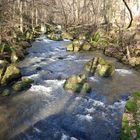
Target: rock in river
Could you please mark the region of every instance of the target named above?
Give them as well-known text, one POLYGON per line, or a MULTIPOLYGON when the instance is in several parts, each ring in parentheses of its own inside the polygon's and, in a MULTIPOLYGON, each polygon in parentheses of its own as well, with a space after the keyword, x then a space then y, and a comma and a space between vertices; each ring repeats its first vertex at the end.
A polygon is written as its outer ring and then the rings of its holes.
POLYGON ((115 67, 110 63, 104 59, 100 57, 96 57, 86 63, 85 66, 84 65, 86 71, 93 75, 96 73, 98 73, 99 76, 104 77, 109 77, 113 75, 115 71, 115 67))
POLYGON ((1 80, 1 84, 4 85, 5 85, 12 81, 21 77, 21 73, 19 69, 13 64, 10 64, 6 69, 6 70, 1 80))
POLYGON ((15 83, 12 87, 13 90, 16 91, 20 91, 25 90, 31 87, 31 83, 33 83, 33 80, 28 78, 22 78, 21 80, 15 83))
POLYGON ((80 93, 87 93, 91 91, 91 87, 86 78, 85 75, 81 74, 82 75, 73 75, 68 78, 64 84, 64 88, 65 90, 69 90, 73 92, 80 93))
POLYGON ((61 35, 62 39, 67 39, 72 40, 73 38, 72 34, 65 32, 64 31, 61 35))

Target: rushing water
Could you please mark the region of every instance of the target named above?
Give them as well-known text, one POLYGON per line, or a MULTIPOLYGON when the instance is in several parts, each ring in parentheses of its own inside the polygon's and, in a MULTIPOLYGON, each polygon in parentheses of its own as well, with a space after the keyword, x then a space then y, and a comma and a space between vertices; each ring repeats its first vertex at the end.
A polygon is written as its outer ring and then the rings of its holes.
POLYGON ((29 49, 29 55, 19 64, 23 75, 34 79, 34 83, 28 91, 11 96, 8 98, 0 98, 0 140, 12 139, 13 140, 119 140, 121 118, 126 100, 130 92, 140 89, 140 75, 137 71, 132 70, 121 64, 114 59, 105 57, 99 52, 75 53, 70 53, 66 52, 66 46, 69 42, 68 40, 62 41, 51 41, 44 37, 40 37, 37 41, 33 43, 33 47, 29 49), (85 96, 68 93, 63 89, 63 84, 68 76, 80 73, 83 71, 83 67, 86 62, 95 56, 99 56, 99 55, 115 63, 116 69, 116 73, 112 78, 104 79, 97 76, 93 77, 89 77, 93 89, 91 93, 85 96))

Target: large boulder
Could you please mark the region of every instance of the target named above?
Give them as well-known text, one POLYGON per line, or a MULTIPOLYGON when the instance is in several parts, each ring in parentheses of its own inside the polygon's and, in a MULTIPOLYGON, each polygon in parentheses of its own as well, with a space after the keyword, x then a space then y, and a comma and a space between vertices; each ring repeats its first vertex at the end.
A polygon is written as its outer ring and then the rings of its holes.
POLYGON ((79 52, 81 50, 81 46, 83 42, 79 40, 74 40, 74 41, 69 44, 68 43, 66 50, 67 48, 67 51, 79 52))
POLYGON ((62 40, 61 35, 62 34, 56 34, 53 32, 49 34, 48 33, 47 37, 52 40, 57 41, 61 41, 62 40))
POLYGON ((84 43, 84 40, 76 39, 74 40, 69 44, 67 46, 67 51, 79 52, 80 51, 88 51, 92 49, 91 45, 89 45, 91 44, 85 41, 84 43))
POLYGON ((98 60, 97 74, 98 72, 99 76, 104 77, 108 77, 113 76, 113 75, 115 72, 115 67, 113 66, 114 65, 104 59, 100 57, 98 60))
POLYGON ((91 74, 94 75, 96 71, 98 64, 98 57, 96 57, 86 63, 84 66, 84 69, 91 74))
POLYGON ((6 70, 1 80, 1 84, 4 85, 5 85, 12 81, 21 77, 21 73, 19 69, 13 64, 10 64, 6 69, 6 70))
POLYGON ((114 66, 110 64, 105 64, 107 65, 98 65, 97 71, 99 75, 99 76, 104 77, 108 77, 113 76, 113 75, 115 71, 115 70, 114 66))
POLYGON ((82 49, 83 51, 87 51, 91 50, 91 46, 90 43, 86 42, 82 45, 82 49))
POLYGON ((63 32, 61 35, 62 39, 67 39, 72 40, 73 38, 72 34, 71 34, 67 32, 63 32))
POLYGON ((67 45, 66 50, 69 51, 74 51, 74 47, 73 43, 71 43, 67 45))
POLYGON ((96 73, 98 73, 99 76, 104 77, 108 77, 113 76, 114 72, 115 72, 115 68, 111 63, 100 57, 96 57, 86 63, 84 67, 86 71, 93 75, 96 73))
POLYGON ((136 92, 134 92, 130 97, 128 101, 126 103, 124 113, 122 119, 121 135, 121 140, 136 140, 140 139, 140 91, 136 92))
POLYGON ((64 84, 64 88, 65 90, 69 90, 73 92, 80 93, 87 93, 91 91, 91 87, 86 78, 85 75, 73 75, 69 77, 64 84))
POLYGON ((33 82, 33 80, 28 78, 22 78, 21 80, 15 83, 12 87, 13 90, 16 91, 22 91, 27 89, 31 87, 31 85, 33 82))

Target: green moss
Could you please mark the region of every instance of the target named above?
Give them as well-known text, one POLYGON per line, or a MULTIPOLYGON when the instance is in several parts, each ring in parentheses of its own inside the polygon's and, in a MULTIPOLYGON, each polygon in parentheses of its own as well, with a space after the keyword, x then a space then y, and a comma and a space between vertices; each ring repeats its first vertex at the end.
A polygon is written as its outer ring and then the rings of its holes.
POLYGON ((91 45, 88 43, 84 43, 82 46, 82 50, 87 51, 89 51, 91 49, 91 45))
POLYGON ((73 38, 72 34, 65 32, 61 34, 62 39, 67 39, 72 40, 73 38))
POLYGON ((74 47, 72 43, 70 44, 68 44, 67 47, 67 51, 73 51, 74 49, 74 47))
POLYGON ((87 91, 87 93, 91 92, 91 87, 88 82, 85 82, 82 86, 82 90, 81 91, 82 93, 86 93, 87 91))
POLYGON ((69 77, 64 84, 64 89, 74 91, 72 92, 81 93, 87 93, 91 91, 91 87, 87 81, 85 75, 73 75, 69 77))
POLYGON ((137 110, 137 106, 136 102, 130 100, 128 101, 127 101, 126 105, 126 109, 131 112, 136 112, 137 110))
POLYGON ((28 40, 32 40, 33 38, 33 32, 31 31, 27 31, 25 35, 25 39, 28 40))
POLYGON ((127 117, 124 116, 122 120, 122 129, 126 129, 124 128, 128 127, 128 122, 127 117))
POLYGON ((96 57, 86 63, 84 66, 84 69, 91 74, 94 75, 96 71, 98 64, 98 57, 96 57))
POLYGON ((11 56, 11 62, 13 63, 17 62, 18 58, 18 56, 16 52, 17 51, 12 51, 11 56))
POLYGON ((107 64, 105 65, 100 65, 100 66, 97 70, 99 75, 102 77, 109 77, 113 75, 115 71, 115 69, 111 64, 107 64))
POLYGON ((107 65, 108 63, 106 60, 100 57, 99 58, 98 60, 99 64, 103 65, 107 65))
POLYGON ((32 79, 26 77, 22 77, 21 79, 22 81, 27 83, 30 84, 34 82, 32 79))
POLYGON ((52 33, 48 34, 48 38, 55 41, 61 41, 62 40, 61 35, 57 34, 56 35, 53 31, 52 33))
POLYGON ((2 92, 2 96, 9 96, 10 94, 10 90, 8 89, 6 89, 2 92))
POLYGON ((2 78, 1 83, 3 85, 5 85, 14 80, 21 77, 21 73, 19 69, 13 64, 12 64, 8 66, 4 75, 2 78))
POLYGON ((5 71, 8 64, 8 62, 4 60, 0 60, 0 82, 5 71))
POLYGON ((140 103, 139 105, 140 101, 139 102, 140 98, 140 93, 138 90, 136 93, 135 91, 127 102, 125 107, 125 111, 123 115, 122 123, 121 136, 121 140, 125 140, 129 139, 127 140, 133 139, 135 140, 140 139, 140 118, 139 120, 140 116, 140 103))
POLYGON ((16 82, 12 87, 13 90, 16 91, 22 91, 27 89, 31 87, 31 82, 32 84, 33 80, 28 78, 22 78, 21 81, 16 82))

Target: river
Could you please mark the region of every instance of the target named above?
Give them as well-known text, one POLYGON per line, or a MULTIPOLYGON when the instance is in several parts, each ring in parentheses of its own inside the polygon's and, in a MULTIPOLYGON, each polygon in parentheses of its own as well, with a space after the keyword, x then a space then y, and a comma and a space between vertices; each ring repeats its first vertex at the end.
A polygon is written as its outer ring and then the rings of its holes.
POLYGON ((131 92, 140 89, 140 73, 120 63, 115 59, 104 56, 101 52, 97 51, 91 52, 84 52, 78 53, 66 52, 66 45, 70 42, 69 40, 59 41, 53 41, 48 39, 44 36, 42 36, 33 43, 31 48, 28 50, 29 54, 24 60, 19 63, 19 67, 20 67, 23 75, 33 79, 34 82, 29 90, 25 92, 15 94, 8 97, 0 97, 0 140, 48 140, 119 140, 121 120, 124 109, 125 103, 131 92), (101 78, 97 76, 89 77, 89 80, 92 86, 92 92, 84 96, 76 94, 69 93, 63 89, 63 85, 67 77, 73 74, 78 74, 82 72, 84 64, 95 56, 101 56, 115 64, 116 70, 115 75, 111 78, 101 78))

